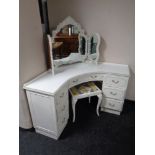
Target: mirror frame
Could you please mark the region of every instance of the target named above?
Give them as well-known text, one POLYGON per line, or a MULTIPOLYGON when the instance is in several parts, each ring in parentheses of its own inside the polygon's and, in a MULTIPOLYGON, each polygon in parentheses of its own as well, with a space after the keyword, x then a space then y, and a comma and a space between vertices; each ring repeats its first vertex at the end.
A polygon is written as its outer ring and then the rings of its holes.
POLYGON ((83 57, 82 56, 83 60, 82 61, 84 62, 88 56, 88 48, 87 44, 88 40, 87 36, 84 34, 79 34, 78 38, 79 36, 78 41, 79 39, 79 48, 78 49, 79 53, 81 53, 80 48, 81 50, 81 46, 80 41, 81 37, 84 37, 85 41, 85 55, 82 55, 83 57))
MULTIPOLYGON (((57 25, 56 29, 52 31, 51 44, 51 55, 52 53, 52 43, 54 42, 54 38, 55 38, 58 32, 60 32, 62 28, 63 28, 67 25, 72 25, 76 27, 77 27, 77 28, 79 32, 79 34, 78 32, 79 36, 82 36, 86 39, 85 48, 86 46, 85 53, 86 54, 82 55, 81 59, 82 58, 81 62, 84 62, 85 58, 86 60, 87 54, 87 38, 83 29, 82 29, 80 24, 75 21, 72 17, 68 16, 68 17, 64 19, 61 23, 57 25)), ((58 68, 60 67, 54 65, 54 62, 53 55, 49 58, 51 58, 52 65, 53 71, 54 69, 53 73, 54 75, 54 71, 58 68)), ((78 46, 78 53, 80 53, 80 49, 78 46)), ((80 41, 80 37, 78 37, 79 43, 80 41)), ((70 64, 69 62, 68 64, 70 64)))
POLYGON ((52 37, 54 38, 58 32, 61 32, 59 31, 67 25, 73 25, 77 27, 80 33, 81 34, 85 34, 83 29, 82 29, 80 24, 75 21, 72 17, 69 16, 62 21, 62 22, 57 25, 56 29, 52 31, 52 37))
POLYGON ((96 62, 94 63, 98 64, 99 54, 99 49, 101 41, 100 35, 97 33, 95 33, 91 35, 88 39, 88 61, 92 62, 96 62), (90 53, 91 49, 91 38, 95 35, 97 37, 97 41, 96 52, 96 59, 92 59, 91 56, 93 54, 90 53))
POLYGON ((53 63, 53 57, 52 46, 52 42, 53 42, 51 37, 48 33, 47 35, 48 45, 48 50, 51 62, 51 65, 52 75, 54 75, 54 63, 53 65, 54 61, 53 63))

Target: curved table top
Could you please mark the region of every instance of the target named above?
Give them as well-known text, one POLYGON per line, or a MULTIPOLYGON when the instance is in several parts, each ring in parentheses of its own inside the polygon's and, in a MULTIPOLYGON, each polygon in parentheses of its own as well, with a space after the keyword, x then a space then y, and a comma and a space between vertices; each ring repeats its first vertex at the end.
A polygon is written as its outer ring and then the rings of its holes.
POLYGON ((49 70, 38 76, 32 80, 27 83, 25 83, 23 88, 27 90, 38 92, 50 95, 54 95, 60 88, 70 80, 75 77, 86 74, 93 73, 99 73, 112 75, 116 75, 121 76, 128 77, 130 76, 129 69, 128 65, 119 64, 109 63, 102 63, 98 64, 88 63, 75 63, 77 64, 68 65, 60 67, 56 74, 54 75, 52 75, 52 70, 49 70))

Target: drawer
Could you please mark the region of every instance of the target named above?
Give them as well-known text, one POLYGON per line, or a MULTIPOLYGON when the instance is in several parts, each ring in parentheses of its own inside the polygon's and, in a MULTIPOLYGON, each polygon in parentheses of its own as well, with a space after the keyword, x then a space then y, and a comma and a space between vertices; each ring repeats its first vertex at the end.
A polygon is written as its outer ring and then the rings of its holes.
POLYGON ((107 76, 104 78, 103 85, 104 86, 118 88, 124 88, 124 90, 127 86, 128 82, 128 77, 113 76, 107 76))
POLYGON ((104 74, 91 74, 88 76, 88 80, 91 81, 103 81, 103 80, 105 76, 104 74))
POLYGON ((118 111, 122 111, 123 105, 123 101, 113 100, 115 99, 104 98, 101 104, 101 108, 102 107, 115 110, 118 111))
POLYGON ((124 100, 125 92, 125 90, 114 89, 106 87, 103 87, 103 95, 106 97, 120 100, 124 100))
POLYGON ((82 75, 84 76, 79 76, 74 78, 70 80, 69 84, 69 88, 70 88, 77 85, 88 81, 87 78, 88 80, 87 76, 88 77, 87 75, 82 75))

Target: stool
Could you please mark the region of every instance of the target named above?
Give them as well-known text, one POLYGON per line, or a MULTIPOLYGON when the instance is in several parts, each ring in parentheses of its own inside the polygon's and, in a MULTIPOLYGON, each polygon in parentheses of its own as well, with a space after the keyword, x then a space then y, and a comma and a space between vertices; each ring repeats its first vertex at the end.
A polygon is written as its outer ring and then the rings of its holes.
POLYGON ((70 91, 72 98, 72 102, 73 118, 73 122, 75 122, 75 107, 78 100, 79 99, 80 99, 84 98, 89 97, 89 104, 90 102, 90 97, 94 96, 98 96, 98 103, 96 108, 96 112, 99 117, 99 109, 102 99, 102 91, 96 86, 94 82, 88 82, 86 83, 85 83, 75 86, 71 88, 70 88, 69 92, 70 91))

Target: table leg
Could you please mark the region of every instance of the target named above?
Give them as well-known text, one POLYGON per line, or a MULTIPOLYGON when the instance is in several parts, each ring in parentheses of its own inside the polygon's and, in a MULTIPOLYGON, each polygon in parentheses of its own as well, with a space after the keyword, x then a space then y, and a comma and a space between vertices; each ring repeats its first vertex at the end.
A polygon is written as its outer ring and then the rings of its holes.
POLYGON ((99 109, 102 99, 102 94, 97 95, 98 97, 98 102, 96 110, 97 115, 99 116, 99 109))
POLYGON ((75 108, 77 101, 77 99, 72 99, 72 104, 73 116, 73 122, 75 122, 75 111, 76 113, 75 108))

